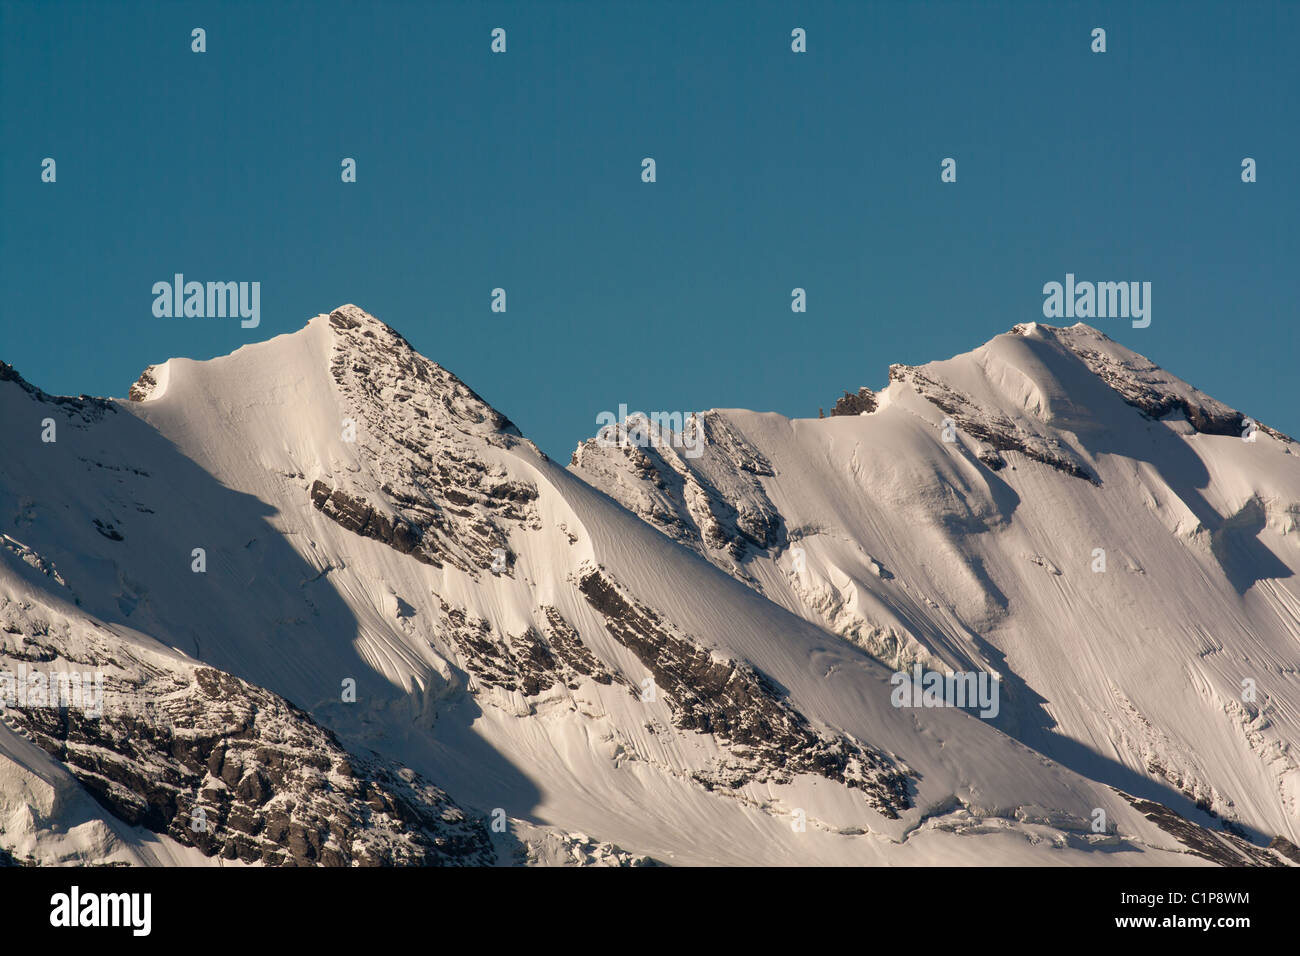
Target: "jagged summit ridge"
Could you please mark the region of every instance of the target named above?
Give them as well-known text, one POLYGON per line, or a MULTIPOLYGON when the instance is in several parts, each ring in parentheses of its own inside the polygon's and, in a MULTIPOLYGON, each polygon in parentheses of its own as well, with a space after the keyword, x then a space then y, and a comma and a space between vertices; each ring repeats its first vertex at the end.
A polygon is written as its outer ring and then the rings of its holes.
POLYGON ((32 400, 50 405, 61 409, 71 418, 75 416, 78 421, 84 424, 96 421, 106 413, 117 411, 110 401, 83 394, 77 397, 52 395, 30 383, 9 363, 0 360, 0 383, 9 382, 14 384, 29 396, 32 400))
MULTIPOLYGON (((1079 360, 1086 369, 1130 405, 1151 419, 1160 420, 1180 414, 1200 433, 1222 435, 1240 435, 1247 428, 1246 415, 1217 400, 1161 368, 1146 357, 1115 342, 1103 332, 1082 322, 1065 328, 1032 321, 1015 325, 1006 335, 1032 339, 1046 343, 1079 360)), ((995 470, 1003 465, 999 451, 1015 450, 1078 477, 1088 477, 1087 469, 1078 461, 1043 446, 1034 435, 1010 422, 998 410, 976 408, 972 401, 938 371, 952 359, 919 365, 891 364, 888 380, 912 385, 931 403, 986 444, 982 459, 995 470)), ((836 404, 831 416, 871 414, 879 407, 878 396, 865 386, 856 393, 845 392, 836 404)), ((1281 441, 1293 443, 1293 439, 1252 419, 1259 430, 1281 441)), ((995 348, 999 336, 968 354, 979 355, 995 348)))
POLYGON ((695 415, 693 426, 703 456, 684 455, 654 423, 643 423, 644 441, 617 441, 603 435, 578 444, 569 467, 613 496, 671 537, 694 550, 706 547, 725 552, 738 562, 753 548, 764 549, 783 543, 773 504, 765 497, 759 478, 774 475, 770 462, 748 443, 720 411, 711 410, 695 415), (731 489, 733 493, 724 495, 719 489, 731 489))
POLYGON ((386 403, 414 401, 416 407, 428 412, 432 403, 442 409, 452 425, 462 432, 472 431, 485 435, 490 442, 506 447, 513 447, 511 439, 523 438, 518 429, 511 421, 485 401, 456 376, 416 351, 401 334, 380 320, 354 305, 345 305, 329 313, 328 321, 335 338, 330 371, 339 385, 350 396, 386 403))
MULTIPOLYGON (((1040 335, 1058 343, 1079 358, 1090 371, 1115 391, 1129 404, 1157 421, 1180 412, 1199 433, 1240 436, 1245 430, 1245 415, 1208 395, 1168 372, 1147 358, 1116 343, 1101 331, 1083 323, 1063 328, 1031 323, 1013 327, 1012 334, 1040 335)), ((1267 426, 1259 425, 1260 429, 1275 438, 1291 444, 1293 439, 1267 426)))
POLYGON ((356 442, 358 472, 342 471, 314 479, 310 492, 313 505, 349 530, 379 540, 434 567, 449 563, 464 570, 492 568, 498 548, 512 564, 506 526, 535 524, 536 485, 512 479, 503 463, 484 459, 483 445, 507 451, 526 443, 516 427, 450 372, 416 352, 400 334, 356 306, 346 305, 328 314, 332 340, 329 369, 346 415, 342 423, 345 441, 356 442))
POLYGON ((533 524, 536 487, 510 477, 501 454, 517 449, 542 457, 516 426, 449 371, 417 352, 399 332, 359 307, 349 304, 316 316, 298 331, 240 348, 229 355, 204 362, 176 359, 147 368, 130 391, 130 404, 149 419, 184 421, 193 402, 219 403, 228 419, 283 435, 290 456, 277 468, 307 480, 306 497, 319 512, 353 533, 379 541, 428 565, 487 570, 503 552, 513 564, 506 527, 533 524))

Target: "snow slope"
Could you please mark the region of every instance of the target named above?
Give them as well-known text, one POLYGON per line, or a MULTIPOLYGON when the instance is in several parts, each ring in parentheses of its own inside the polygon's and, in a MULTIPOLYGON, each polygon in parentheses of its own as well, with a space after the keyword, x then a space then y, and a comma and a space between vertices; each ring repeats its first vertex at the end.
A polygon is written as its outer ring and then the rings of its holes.
MULTIPOLYGON (((141 818, 182 849, 252 862, 502 862, 904 864, 952 863, 1197 864, 1283 861, 1261 845, 1295 827, 1284 733, 1296 689, 1263 663, 1292 661, 1268 599, 1240 592, 1232 616, 1208 598, 1173 621, 1210 609, 1220 655, 1187 653, 1196 640, 1179 630, 1106 631, 1052 619, 1053 610, 1106 606, 1123 621, 1123 593, 1069 592, 1215 567, 1221 554, 1239 577, 1260 571, 1248 514, 1196 531, 1166 527, 1184 484, 1158 486, 1159 468, 1182 464, 1171 425, 1150 422, 1166 460, 1130 467, 1116 442, 1141 441, 1140 432, 1058 452, 1100 476, 1101 485, 1046 464, 1067 420, 1079 433, 1109 386, 1020 382, 1006 357, 991 378, 954 359, 950 387, 969 395, 971 417, 995 400, 1041 409, 1002 414, 1038 429, 1020 443, 1040 456, 991 472, 966 444, 943 445, 924 386, 899 381, 873 416, 806 423, 746 412, 709 412, 707 455, 678 471, 650 448, 656 470, 691 485, 686 500, 666 477, 665 524, 641 506, 647 478, 621 450, 581 449, 571 470, 549 461, 501 414, 371 315, 346 305, 299 330, 205 363, 176 359, 146 370, 126 401, 51 398, 0 366, 0 421, 7 452, 0 470, 0 604, 11 620, 0 668, 40 644, 54 660, 75 660, 88 628, 116 664, 129 657, 120 705, 148 713, 164 700, 152 682, 166 680, 196 726, 221 699, 244 739, 278 741, 276 754, 177 773, 186 795, 141 818), (899 709, 890 702, 893 665, 916 657, 1004 673, 1002 730, 959 708, 899 709), (1178 788, 1127 767, 1113 727, 1228 800, 1249 841, 1182 821, 1159 804, 1197 814, 1178 788), (1154 520, 1189 556, 1119 537, 1134 519, 1111 486, 1150 488, 1154 520), (1076 585, 1060 527, 1083 522, 1112 553, 1109 573, 1076 585), (1269 704, 1235 716, 1225 686, 1247 653, 1269 704), (1182 670, 1196 676, 1201 714, 1220 705, 1222 729, 1183 743, 1188 713, 1182 670), (207 799, 218 818, 212 839, 193 837, 185 814, 207 799), (1101 757, 1063 746, 1077 726, 1093 731, 1101 757), (718 510, 716 534, 691 531, 701 506, 718 510), (806 548, 806 571, 788 572, 794 543, 806 548), (57 442, 39 440, 45 418, 57 422, 57 442), (1231 619, 1251 641, 1218 633, 1231 619), (1117 660, 1153 671, 1134 679, 1117 660)), ((83 759, 95 727, 62 744, 47 718, 11 712, 92 793, 96 778, 83 759)), ((39 767, 28 751, 4 749, 3 798, 16 805, 39 767)), ((232 744, 230 719, 192 738, 195 761, 232 744)), ((1272 449, 1279 492, 1292 474, 1278 438, 1263 434, 1251 452, 1272 449)), ((1223 502, 1217 489, 1194 516, 1209 521, 1223 502)), ((1159 600, 1173 608, 1183 591, 1162 584, 1159 600)), ((1261 497, 1266 522, 1288 505, 1261 497)), ((1116 397, 1100 414, 1134 411, 1116 397)), ((84 840, 83 857, 108 856, 84 840)))

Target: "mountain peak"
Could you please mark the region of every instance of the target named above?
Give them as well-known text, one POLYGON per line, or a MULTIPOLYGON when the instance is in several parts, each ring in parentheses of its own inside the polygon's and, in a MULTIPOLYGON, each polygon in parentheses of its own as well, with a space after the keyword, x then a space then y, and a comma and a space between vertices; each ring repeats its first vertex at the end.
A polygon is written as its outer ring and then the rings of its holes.
POLYGON ((345 429, 351 429, 359 471, 333 469, 313 480, 310 493, 314 507, 346 528, 377 539, 425 563, 440 567, 444 561, 463 569, 491 567, 494 548, 508 553, 507 525, 534 520, 532 503, 538 492, 531 483, 513 479, 498 455, 522 445, 532 448, 514 424, 449 371, 417 352, 399 332, 353 304, 333 310, 327 317, 332 336, 328 368, 345 412, 345 429))
POLYGON ((360 329, 366 338, 388 337, 394 342, 414 351, 407 340, 394 328, 358 306, 350 303, 340 306, 327 314, 331 327, 337 330, 360 329))
POLYGON ((431 398, 448 414, 457 430, 481 433, 492 443, 508 445, 523 435, 513 423, 479 396, 454 374, 421 354, 395 329, 358 307, 350 304, 339 307, 327 316, 333 335, 330 368, 335 381, 348 397, 358 400, 368 399, 382 406, 416 400, 416 406, 427 405, 431 398))
MULTIPOLYGON (((1031 321, 1019 324, 969 353, 919 366, 891 365, 889 379, 912 385, 922 396, 961 423, 954 406, 982 406, 989 414, 1021 422, 1091 419, 1101 413, 1098 402, 1107 391, 1152 420, 1180 417, 1198 432, 1215 435, 1241 435, 1248 428, 1247 416, 1168 372, 1143 355, 1116 342, 1100 330, 1081 322, 1064 328, 1031 321), (1107 390, 1097 392, 1098 380, 1107 390)), ((1288 437, 1256 422, 1258 429, 1287 444, 1288 437)))
POLYGON ((1109 341, 1109 337, 1102 331, 1081 321, 1071 326, 1055 326, 1045 323, 1032 321, 1023 323, 1018 323, 1006 334, 1023 335, 1032 335, 1040 333, 1049 333, 1071 332, 1109 341))

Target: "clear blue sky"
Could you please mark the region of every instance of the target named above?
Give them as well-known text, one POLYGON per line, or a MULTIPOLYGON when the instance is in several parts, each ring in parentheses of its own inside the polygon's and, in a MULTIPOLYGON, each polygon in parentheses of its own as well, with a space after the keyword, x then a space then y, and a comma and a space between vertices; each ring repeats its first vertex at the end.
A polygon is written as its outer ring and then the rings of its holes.
POLYGON ((1141 331, 1113 318, 1093 323, 1207 392, 1293 435, 1300 432, 1294 385, 1300 216, 1300 3, 748 3, 77 3, 0 1, 0 356, 48 391, 123 396, 144 365, 179 355, 204 359, 300 326, 312 315, 352 301, 396 327, 422 352, 452 370, 562 462, 603 410, 744 407, 812 417, 845 389, 884 385, 889 362, 919 363, 968 350, 1018 322, 1042 319, 1042 285, 1073 271, 1080 279, 1151 281, 1153 324, 1141 331), (151 286, 178 271, 192 279, 261 281, 262 327, 245 331, 235 319, 155 319, 151 286), (790 313, 790 290, 807 288, 808 314, 790 313), (958 159, 958 183, 940 183, 942 158, 958 159), (340 182, 341 158, 357 158, 358 183, 340 182), (489 311, 492 288, 507 289, 508 313, 489 311), (490 30, 507 29, 507 53, 490 53, 490 30), (207 53, 191 53, 191 28, 207 29, 207 53), (1241 183, 1240 161, 1257 159, 1258 183, 1241 183), (808 53, 791 53, 790 30, 807 30, 808 53), (1090 52, 1090 30, 1107 29, 1107 53, 1090 52), (640 182, 644 156, 657 159, 657 183, 640 182), (45 156, 57 159, 57 183, 39 181, 45 156))

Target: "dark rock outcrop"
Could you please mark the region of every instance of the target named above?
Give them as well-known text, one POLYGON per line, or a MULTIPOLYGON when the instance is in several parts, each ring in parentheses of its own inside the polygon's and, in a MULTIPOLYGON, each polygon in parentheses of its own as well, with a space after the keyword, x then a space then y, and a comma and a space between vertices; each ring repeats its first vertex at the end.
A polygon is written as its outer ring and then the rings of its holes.
POLYGON ((709 410, 692 416, 698 454, 687 454, 658 440, 643 445, 617 445, 590 438, 575 449, 571 465, 589 482, 607 493, 666 535, 699 552, 722 551, 735 562, 730 573, 745 577, 738 564, 754 552, 785 546, 785 531, 781 517, 759 479, 776 475, 772 465, 723 415, 709 410))
POLYGON ((1284 837, 1279 835, 1274 837, 1270 843, 1268 848, 1278 853, 1300 866, 1300 847, 1284 837))
POLYGON ((7 707, 5 722, 60 762, 113 816, 199 849, 206 855, 279 866, 488 865, 497 859, 486 822, 460 808, 443 792, 410 770, 345 750, 333 735, 284 698, 221 671, 198 665, 159 666, 158 661, 132 661, 129 648, 105 636, 98 650, 69 657, 59 647, 67 635, 37 621, 19 605, 0 603, 6 625, 0 633, 0 671, 28 670, 99 675, 103 690, 98 706, 86 707, 86 697, 61 697, 58 706, 7 707))
POLYGON ((1287 865, 1278 856, 1230 832, 1219 833, 1205 828, 1187 819, 1164 805, 1138 798, 1119 791, 1126 800, 1149 820, 1182 843, 1190 854, 1222 866, 1280 867, 1287 865))
POLYGON ((440 599, 444 631, 457 649, 462 666, 482 685, 516 691, 529 698, 558 685, 575 690, 584 677, 602 684, 627 683, 625 679, 608 671, 595 657, 582 641, 579 634, 554 607, 544 606, 538 609, 546 632, 531 626, 518 636, 499 636, 487 621, 472 618, 463 611, 440 599))
POLYGON ((788 781, 796 774, 811 773, 863 792, 869 805, 890 819, 911 806, 907 776, 886 756, 865 747, 842 733, 818 733, 763 675, 744 663, 721 658, 678 632, 652 610, 627 597, 602 571, 589 570, 581 578, 579 587, 589 603, 603 616, 608 633, 635 654, 653 677, 672 710, 677 728, 713 735, 736 759, 712 773, 695 773, 696 780, 707 787, 739 787, 752 780, 788 781))
POLYGON ((996 472, 1006 465, 1001 452, 1013 451, 1074 477, 1100 486, 1100 481, 1075 455, 1055 440, 1027 432, 1001 414, 990 412, 979 407, 967 396, 944 383, 928 377, 919 368, 897 364, 890 367, 889 380, 911 385, 919 395, 950 417, 957 428, 984 445, 976 457, 996 472))
MULTIPOLYGON (((1151 361, 1135 353, 1132 361, 1120 361, 1096 348, 1089 347, 1088 340, 1112 341, 1102 333, 1090 327, 1078 334, 1073 330, 1039 326, 1040 330, 1071 351, 1086 367, 1119 395, 1124 401, 1152 419, 1158 420, 1180 413, 1199 433, 1240 437, 1246 429, 1246 416, 1194 388, 1189 389, 1151 361)), ((1256 422, 1258 428, 1281 441, 1293 443, 1292 438, 1256 422)))
POLYGON ((423 529, 408 524, 399 517, 388 517, 363 500, 332 489, 324 481, 316 480, 311 487, 310 494, 313 505, 324 514, 346 529, 360 535, 372 538, 424 563, 442 567, 437 551, 430 556, 422 547, 423 529))
POLYGON ((856 394, 845 391, 844 396, 837 400, 831 412, 831 417, 867 414, 875 411, 878 405, 875 393, 867 387, 861 387, 856 394))

